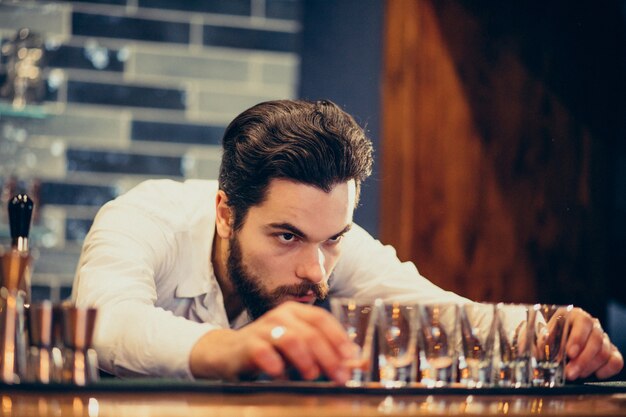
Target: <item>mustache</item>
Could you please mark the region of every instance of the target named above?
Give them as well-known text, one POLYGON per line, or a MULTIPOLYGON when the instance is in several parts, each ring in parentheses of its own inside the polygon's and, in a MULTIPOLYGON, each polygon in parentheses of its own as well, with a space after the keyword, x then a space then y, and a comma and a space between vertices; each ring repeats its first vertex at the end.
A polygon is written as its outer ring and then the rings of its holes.
POLYGON ((328 296, 329 286, 327 282, 322 282, 317 284, 305 281, 295 285, 285 285, 277 288, 272 291, 271 297, 276 300, 289 296, 298 297, 302 297, 312 292, 317 299, 323 300, 328 296))

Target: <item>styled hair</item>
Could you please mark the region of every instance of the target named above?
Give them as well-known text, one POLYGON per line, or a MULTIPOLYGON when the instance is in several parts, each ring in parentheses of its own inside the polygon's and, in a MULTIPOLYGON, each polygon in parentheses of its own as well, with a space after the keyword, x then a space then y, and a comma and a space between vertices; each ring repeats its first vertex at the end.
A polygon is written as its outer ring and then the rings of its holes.
POLYGON ((238 115, 226 129, 223 139, 223 151, 219 177, 219 187, 228 196, 228 205, 234 212, 233 229, 240 229, 250 207, 261 204, 265 199, 268 186, 272 179, 287 179, 317 187, 329 193, 336 184, 355 179, 357 202, 361 183, 371 174, 373 162, 371 142, 353 118, 334 103, 327 101, 280 100, 260 103, 238 115))

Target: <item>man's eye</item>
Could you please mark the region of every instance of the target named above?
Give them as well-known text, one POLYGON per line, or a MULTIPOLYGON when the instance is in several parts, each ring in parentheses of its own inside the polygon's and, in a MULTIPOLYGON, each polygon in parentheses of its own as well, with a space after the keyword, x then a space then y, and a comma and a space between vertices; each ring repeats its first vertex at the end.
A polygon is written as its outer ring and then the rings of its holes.
POLYGON ((338 236, 333 237, 329 239, 328 238, 328 243, 332 244, 336 244, 340 242, 342 240, 343 236, 344 235, 340 235, 338 236))
POLYGON ((288 243, 293 241, 295 239, 295 235, 291 233, 283 233, 279 235, 278 236, 279 240, 284 243, 288 243))

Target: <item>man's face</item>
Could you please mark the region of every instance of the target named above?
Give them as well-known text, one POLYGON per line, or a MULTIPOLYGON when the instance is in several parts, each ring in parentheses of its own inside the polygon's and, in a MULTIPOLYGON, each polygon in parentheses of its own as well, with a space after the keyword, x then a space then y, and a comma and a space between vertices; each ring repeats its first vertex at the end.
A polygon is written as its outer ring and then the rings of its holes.
POLYGON ((339 258, 343 235, 350 229, 355 202, 355 181, 338 184, 328 193, 313 186, 282 179, 275 179, 270 182, 265 201, 261 204, 250 208, 242 228, 233 234, 230 240, 227 264, 230 278, 252 318, 257 318, 270 309, 285 301, 290 300, 311 304, 317 299, 324 299, 328 292, 328 279, 339 258))

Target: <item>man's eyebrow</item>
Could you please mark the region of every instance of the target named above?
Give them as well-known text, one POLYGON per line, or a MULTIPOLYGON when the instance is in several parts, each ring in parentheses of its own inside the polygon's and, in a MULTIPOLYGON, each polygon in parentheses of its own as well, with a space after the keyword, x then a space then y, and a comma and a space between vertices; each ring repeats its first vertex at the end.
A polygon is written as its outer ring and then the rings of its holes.
MULTIPOLYGON (((269 228, 275 229, 286 230, 304 240, 308 240, 308 236, 305 233, 295 226, 289 223, 271 223, 266 226, 269 228)), ((329 239, 332 239, 340 236, 344 234, 350 230, 352 226, 351 224, 348 224, 339 232, 331 236, 329 239)))
POLYGON ((336 238, 343 235, 349 231, 351 229, 352 225, 353 224, 348 224, 338 233, 332 236, 331 235, 331 239, 336 238))
POLYGON ((295 235, 296 235, 301 238, 305 239, 307 238, 306 234, 295 226, 289 223, 271 223, 267 226, 270 228, 277 229, 286 230, 295 235))

